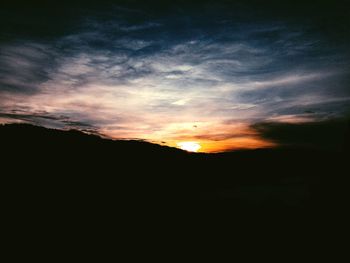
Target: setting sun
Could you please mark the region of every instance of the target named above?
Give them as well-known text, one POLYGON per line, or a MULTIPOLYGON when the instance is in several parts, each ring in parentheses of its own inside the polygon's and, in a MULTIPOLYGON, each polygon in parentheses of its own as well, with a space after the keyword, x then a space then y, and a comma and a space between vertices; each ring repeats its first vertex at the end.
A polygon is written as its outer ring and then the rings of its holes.
POLYGON ((201 147, 199 143, 190 141, 191 142, 180 142, 176 144, 183 150, 191 152, 197 152, 201 147))

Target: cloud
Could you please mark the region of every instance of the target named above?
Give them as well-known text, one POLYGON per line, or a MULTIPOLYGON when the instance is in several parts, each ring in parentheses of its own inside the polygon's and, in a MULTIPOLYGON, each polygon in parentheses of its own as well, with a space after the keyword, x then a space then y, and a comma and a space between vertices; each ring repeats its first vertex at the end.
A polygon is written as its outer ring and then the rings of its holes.
POLYGON ((0 112, 0 119, 9 120, 16 120, 16 122, 23 122, 35 124, 44 126, 49 128, 68 129, 77 129, 85 131, 92 132, 96 133, 98 129, 90 124, 75 120, 70 117, 62 115, 58 116, 53 115, 46 112, 34 112, 30 113, 27 111, 17 111, 13 110, 10 112, 0 112))
POLYGON ((268 140, 276 142, 278 145, 286 147, 298 147, 318 149, 325 149, 342 150, 348 138, 350 129, 349 120, 345 119, 332 119, 325 121, 295 123, 275 122, 257 123, 252 125, 252 128, 258 132, 261 137, 268 140))
MULTIPOLYGON (((239 6, 227 6, 221 2, 216 4, 200 5, 182 4, 177 7, 166 5, 154 10, 153 5, 103 5, 64 6, 64 11, 79 10, 75 18, 69 17, 67 29, 49 35, 45 27, 42 32, 44 36, 40 38, 37 30, 33 29, 32 36, 16 31, 11 38, 3 37, 0 43, 0 109, 3 114, 2 118, 32 122, 44 125, 75 126, 82 130, 86 124, 113 138, 135 138, 174 143, 174 140, 197 138, 207 141, 227 143, 226 147, 234 147, 233 143, 226 142, 238 138, 251 139, 249 145, 263 145, 249 127, 254 123, 267 121, 292 122, 318 121, 328 118, 337 118, 348 115, 350 93, 348 87, 350 60, 341 43, 334 44, 314 28, 314 23, 295 23, 290 20, 257 15, 254 20, 250 19, 255 9, 242 12, 239 6), (234 131, 234 125, 240 126, 234 131)), ((48 22, 53 31, 61 27, 49 18, 48 22)), ((35 25, 39 22, 28 14, 27 19, 35 25)))
POLYGON ((50 47, 39 43, 29 42, 19 43, 21 42, 15 42, 0 47, 0 81, 1 87, 0 92, 4 90, 9 92, 30 94, 36 92, 40 83, 41 83, 49 78, 48 73, 49 68, 54 66, 54 60, 53 62, 54 52, 50 48, 50 47))

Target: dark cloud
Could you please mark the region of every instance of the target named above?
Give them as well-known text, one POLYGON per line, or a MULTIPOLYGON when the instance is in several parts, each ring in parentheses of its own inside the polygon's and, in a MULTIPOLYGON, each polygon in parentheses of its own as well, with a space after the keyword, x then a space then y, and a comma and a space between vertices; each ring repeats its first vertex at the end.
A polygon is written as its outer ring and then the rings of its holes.
POLYGON ((13 119, 33 124, 43 125, 50 128, 71 128, 78 129, 86 131, 92 131, 96 132, 97 128, 90 124, 79 121, 72 120, 70 117, 61 115, 59 116, 55 116, 49 113, 45 112, 28 113, 27 111, 12 111, 7 113, 5 112, 0 112, 0 118, 4 118, 13 119))
POLYGON ((16 93, 19 92, 30 94, 38 90, 40 83, 49 79, 49 72, 51 68, 55 67, 55 51, 49 46, 42 44, 31 42, 24 42, 18 41, 6 45, 0 46, 0 91, 3 90, 16 93))
POLYGON ((255 130, 259 133, 259 135, 266 139, 274 141, 283 147, 296 147, 322 149, 343 150, 348 142, 350 133, 350 121, 347 119, 334 119, 326 121, 303 123, 280 123, 276 122, 262 123, 257 123, 251 126, 255 130))

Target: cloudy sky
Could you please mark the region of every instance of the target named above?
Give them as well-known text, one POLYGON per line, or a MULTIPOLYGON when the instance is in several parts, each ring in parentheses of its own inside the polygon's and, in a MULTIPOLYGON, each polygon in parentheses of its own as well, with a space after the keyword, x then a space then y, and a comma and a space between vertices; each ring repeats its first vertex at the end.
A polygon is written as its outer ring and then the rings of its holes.
POLYGON ((348 116, 350 101, 349 83, 350 79, 350 8, 346 8, 347 1, 130 1, 102 1, 39 1, 13 2, 4 5, 0 12, 0 123, 26 122, 53 128, 76 129, 97 133, 116 139, 141 139, 157 143, 175 146, 187 141, 200 143, 201 151, 209 152, 244 148, 271 147, 277 142, 262 135, 261 125, 265 123, 296 124, 307 124, 340 119, 348 116))

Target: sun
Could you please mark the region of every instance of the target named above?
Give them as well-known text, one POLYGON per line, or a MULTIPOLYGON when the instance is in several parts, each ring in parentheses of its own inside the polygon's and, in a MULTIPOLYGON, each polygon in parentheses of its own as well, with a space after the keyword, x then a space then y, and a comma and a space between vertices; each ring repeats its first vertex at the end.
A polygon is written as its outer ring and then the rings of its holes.
POLYGON ((191 152, 197 152, 201 147, 202 146, 198 143, 193 141, 189 141, 185 142, 180 142, 176 144, 183 150, 191 152))

